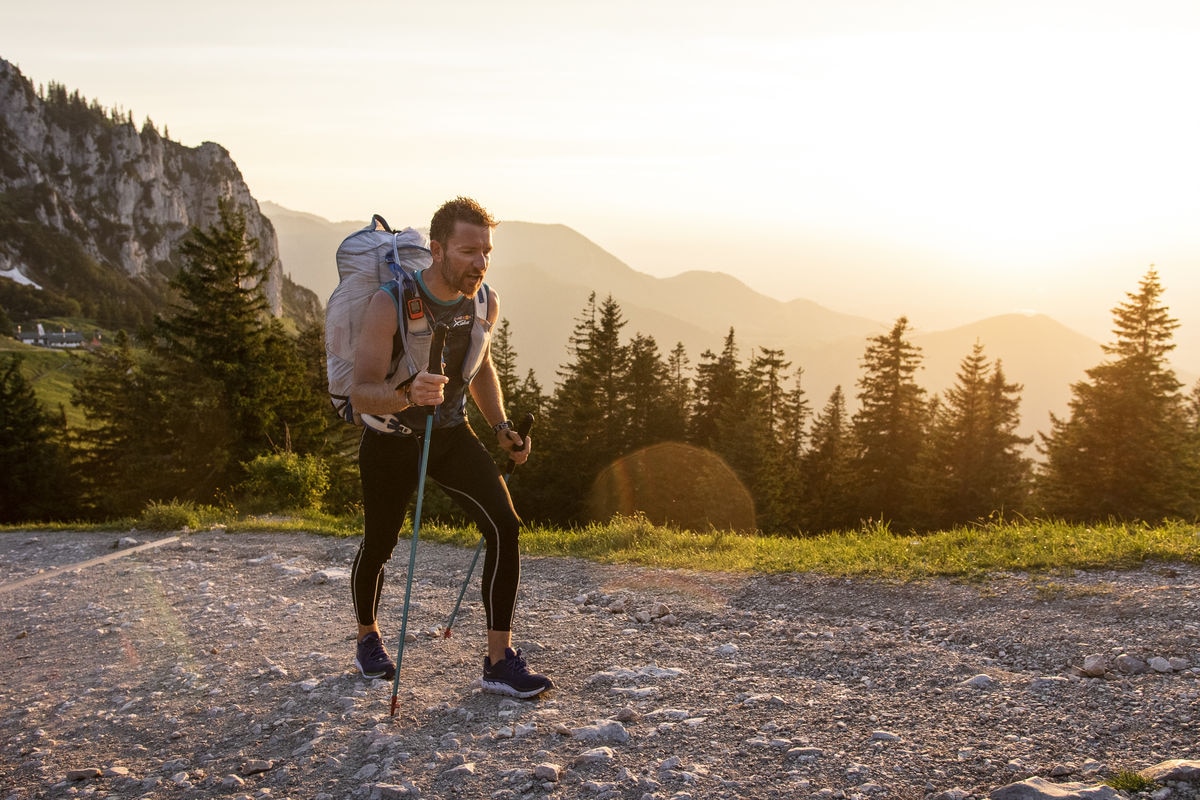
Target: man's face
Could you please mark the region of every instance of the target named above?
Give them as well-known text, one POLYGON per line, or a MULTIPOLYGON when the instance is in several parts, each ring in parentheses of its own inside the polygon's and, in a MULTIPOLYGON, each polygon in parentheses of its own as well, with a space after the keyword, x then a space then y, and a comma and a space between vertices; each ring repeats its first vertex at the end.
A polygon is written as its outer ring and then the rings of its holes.
POLYGON ((465 296, 472 296, 480 289, 489 265, 492 248, 491 228, 458 221, 444 245, 436 241, 431 244, 431 250, 440 276, 449 287, 465 296))

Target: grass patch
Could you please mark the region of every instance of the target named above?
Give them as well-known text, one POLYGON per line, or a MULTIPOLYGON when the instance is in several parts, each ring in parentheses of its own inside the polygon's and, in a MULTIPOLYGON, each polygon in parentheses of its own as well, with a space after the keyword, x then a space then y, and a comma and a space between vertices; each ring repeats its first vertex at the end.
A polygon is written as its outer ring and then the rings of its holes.
MULTIPOLYGON (((521 549, 528 555, 584 558, 600 562, 703 571, 771 573, 806 572, 846 577, 861 576, 904 581, 936 576, 979 581, 995 573, 1022 572, 1051 576, 1087 569, 1130 569, 1149 562, 1200 564, 1200 530, 1196 525, 1176 522, 1153 526, 1138 524, 1073 525, 1050 521, 999 522, 919 536, 894 534, 885 524, 873 524, 858 530, 807 538, 755 535, 716 530, 697 532, 655 525, 639 515, 567 529, 534 525, 521 531, 521 549)), ((349 538, 362 534, 362 515, 337 516, 311 511, 277 515, 243 516, 227 510, 170 503, 149 505, 140 518, 103 523, 9 526, 0 530, 105 530, 137 528, 171 530, 220 527, 229 532, 300 532, 349 538)), ((422 521, 421 539, 473 549, 480 536, 474 528, 422 521)), ((1049 578, 1038 583, 1038 594, 1050 600, 1062 593, 1062 585, 1049 578)), ((400 535, 404 539, 412 528, 406 526, 400 535)))
MULTIPOLYGON (((1200 563, 1200 538, 1196 526, 1174 523, 1154 527, 1138 525, 1075 526, 1049 522, 1000 523, 956 529, 920 537, 896 535, 885 525, 873 525, 857 531, 802 538, 742 534, 725 531, 694 532, 654 525, 639 517, 625 517, 572 529, 532 526, 521 533, 522 552, 533 555, 582 557, 603 562, 709 571, 773 573, 809 572, 841 576, 868 576, 904 581, 936 576, 975 580, 991 573, 1020 571, 1051 574, 1081 569, 1132 568, 1148 561, 1200 563)), ((421 537, 461 544, 462 535, 423 528, 421 537)), ((471 545, 479 538, 469 533, 466 538, 471 545)))
POLYGON ((87 421, 82 409, 71 403, 74 381, 83 374, 85 354, 81 351, 53 349, 22 344, 13 339, 0 336, 0 363, 6 364, 11 353, 23 357, 21 372, 30 384, 38 401, 47 413, 56 416, 61 408, 65 414, 68 425, 72 427, 86 427, 87 421))
POLYGON ((1140 792, 1150 791, 1157 788, 1157 784, 1134 771, 1123 770, 1117 772, 1104 783, 1117 790, 1140 792))

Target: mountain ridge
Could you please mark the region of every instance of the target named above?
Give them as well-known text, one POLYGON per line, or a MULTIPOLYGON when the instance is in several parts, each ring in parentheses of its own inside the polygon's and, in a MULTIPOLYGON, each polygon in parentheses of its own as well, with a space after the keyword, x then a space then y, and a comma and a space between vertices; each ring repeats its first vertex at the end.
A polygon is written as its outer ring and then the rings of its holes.
MULTIPOLYGON (((218 222, 218 203, 228 200, 244 214, 248 236, 257 243, 251 256, 267 268, 262 289, 272 313, 278 317, 288 314, 302 322, 314 321, 319 310, 317 300, 284 279, 280 269, 276 233, 261 211, 227 149, 211 141, 189 148, 162 135, 149 121, 137 130, 131 119, 52 82, 43 96, 12 63, 0 58, 0 139, 3 143, 0 182, 3 233, 0 237, 0 277, 49 291, 60 306, 74 302, 85 308, 84 315, 115 326, 130 328, 147 322, 170 296, 166 285, 178 266, 178 245, 193 227, 205 229, 218 222)), ((33 300, 30 294, 10 291, 6 295, 17 316, 38 316, 45 300, 33 300)))

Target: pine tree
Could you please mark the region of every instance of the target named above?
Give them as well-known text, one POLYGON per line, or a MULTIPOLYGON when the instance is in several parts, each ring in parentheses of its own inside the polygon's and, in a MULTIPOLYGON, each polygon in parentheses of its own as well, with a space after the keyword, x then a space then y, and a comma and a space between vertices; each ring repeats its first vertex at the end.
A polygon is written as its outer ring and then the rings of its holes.
POLYGON ((983 346, 977 342, 968 356, 963 359, 954 385, 932 406, 929 434, 921 456, 916 496, 923 509, 919 523, 921 527, 942 528, 987 517, 993 513, 1023 509, 1031 466, 1023 451, 1033 438, 1017 436, 1021 385, 1007 382, 1000 361, 993 365, 985 356, 983 346))
POLYGON ((754 473, 751 488, 755 501, 759 527, 769 532, 787 529, 794 521, 795 493, 799 471, 797 462, 788 456, 798 431, 789 428, 789 419, 794 413, 789 407, 790 397, 784 386, 791 363, 785 360, 783 350, 760 348, 748 368, 746 392, 751 401, 748 417, 741 427, 745 434, 741 441, 751 449, 744 457, 753 464, 754 473))
POLYGON ((901 316, 888 334, 870 338, 863 359, 863 376, 858 380, 860 408, 853 418, 853 426, 859 450, 855 465, 859 494, 858 505, 863 516, 890 521, 906 527, 910 522, 913 471, 922 445, 927 411, 923 389, 915 383, 914 377, 921 364, 921 350, 906 339, 909 330, 907 318, 901 316))
POLYGON ((809 446, 799 462, 803 480, 797 528, 810 534, 849 529, 857 525, 860 519, 855 509, 854 462, 857 449, 842 387, 837 385, 831 394, 824 408, 814 419, 809 438, 809 446))
MULTIPOLYGON (((685 422, 685 429, 692 416, 693 402, 691 381, 688 375, 690 364, 683 342, 677 342, 667 359, 668 376, 665 391, 670 401, 674 405, 685 422)), ((686 437, 686 430, 680 437, 686 437)))
POLYGON ((743 380, 734 330, 730 328, 719 355, 709 350, 703 352, 697 370, 693 394, 693 412, 689 427, 691 442, 722 454, 722 448, 732 449, 729 443, 737 432, 728 428, 737 424, 741 410, 740 398, 743 380))
POLYGON ((1073 384, 1067 419, 1051 415, 1051 433, 1042 435, 1041 449, 1047 459, 1037 482, 1041 499, 1047 512, 1077 521, 1114 518, 1153 521, 1175 516, 1190 518, 1200 511, 1195 460, 1188 447, 1186 402, 1180 393, 1181 385, 1165 359, 1174 346, 1173 333, 1179 324, 1160 301, 1163 291, 1153 266, 1141 280, 1138 293, 1127 293, 1127 300, 1113 309, 1115 341, 1102 349, 1109 359, 1087 371, 1087 379, 1073 384))
POLYGON ((200 477, 212 473, 212 463, 204 458, 212 444, 228 437, 220 418, 211 407, 217 389, 206 376, 164 370, 165 364, 135 350, 125 332, 120 330, 109 345, 89 355, 81 376, 75 381, 72 401, 84 411, 89 423, 75 432, 73 442, 80 482, 88 506, 97 514, 105 516, 137 514, 149 500, 208 500, 204 490, 191 491, 200 484, 200 477))
POLYGON ((511 326, 508 319, 504 318, 493 332, 490 348, 490 356, 499 381, 503 397, 507 402, 518 388, 517 362, 517 354, 511 343, 511 326))
POLYGON ((629 452, 662 441, 681 441, 685 438, 687 421, 684 410, 671 394, 663 390, 671 382, 670 367, 661 357, 655 338, 638 333, 629 343, 629 371, 623 382, 625 389, 624 403, 628 416, 625 451, 629 452))
POLYGON ((345 424, 328 412, 331 408, 323 375, 317 376, 323 358, 314 352, 314 332, 310 330, 295 338, 288 334, 280 320, 271 318, 267 323, 261 368, 255 385, 257 389, 258 424, 263 433, 262 445, 251 449, 255 456, 269 449, 316 454, 328 453, 340 437, 330 429, 345 429, 345 424))
POLYGON ((125 336, 95 355, 83 378, 76 383, 76 401, 89 417, 88 430, 79 432, 77 452, 84 467, 89 497, 96 507, 112 513, 135 513, 148 500, 184 499, 209 502, 218 490, 232 488, 242 478, 242 465, 259 455, 289 448, 301 453, 337 451, 346 447, 332 431, 315 331, 296 342, 270 314, 261 288, 268 271, 251 257, 256 243, 247 237, 245 215, 223 200, 217 224, 208 230, 192 229, 181 245, 182 267, 171 283, 179 299, 146 333, 146 352, 138 356, 125 336))
POLYGON ((624 451, 627 420, 622 383, 628 372, 628 348, 620 343, 620 332, 625 323, 619 306, 610 295, 599 308, 592 293, 571 337, 569 351, 574 360, 560 367, 558 385, 550 401, 544 424, 539 424, 539 435, 544 444, 537 459, 531 463, 525 482, 535 488, 528 488, 532 516, 561 523, 583 520, 587 497, 595 476, 624 451))
POLYGON ((185 265, 171 283, 181 297, 169 316, 159 316, 155 322, 156 369, 178 380, 178 389, 168 401, 209 420, 212 437, 193 440, 197 450, 185 452, 198 466, 186 470, 192 491, 205 492, 232 485, 240 479, 242 466, 258 455, 292 447, 304 453, 321 449, 328 424, 323 401, 311 382, 311 366, 304 363, 297 345, 270 316, 262 285, 270 268, 252 258, 258 243, 248 236, 245 215, 229 201, 220 202, 218 223, 208 229, 193 228, 179 247, 185 265), (207 379, 211 396, 195 397, 191 388, 199 377, 207 379))
POLYGON ((74 488, 69 480, 65 452, 53 418, 38 401, 33 386, 22 373, 23 357, 12 354, 0 368, 0 496, 0 523, 11 523, 43 521, 69 518, 75 507, 74 488))
POLYGON ((500 384, 507 412, 515 418, 531 413, 538 417, 543 412, 546 399, 533 372, 529 371, 523 379, 519 376, 518 363, 519 355, 511 343, 511 328, 509 320, 504 318, 494 332, 490 348, 492 359, 500 384))

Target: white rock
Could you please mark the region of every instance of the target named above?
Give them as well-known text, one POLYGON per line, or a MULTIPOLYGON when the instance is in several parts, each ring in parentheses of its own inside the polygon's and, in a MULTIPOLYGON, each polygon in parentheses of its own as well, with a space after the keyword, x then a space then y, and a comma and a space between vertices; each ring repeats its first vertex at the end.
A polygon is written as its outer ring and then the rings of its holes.
POLYGON ((1087 675, 1091 677, 1102 677, 1107 670, 1107 659, 1102 655, 1095 654, 1085 657, 1082 670, 1087 675))
POLYGON ((313 573, 307 578, 310 582, 318 585, 344 581, 348 581, 350 576, 349 570, 342 568, 326 568, 313 573))
POLYGON ((1158 783, 1164 783, 1170 781, 1200 784, 1200 760, 1173 759, 1159 763, 1140 772, 1143 777, 1158 783))
POLYGON ((1082 783, 1054 783, 1038 776, 1018 783, 1010 784, 992 791, 990 795, 991 800, 1053 800, 1057 798, 1076 800, 1119 800, 1120 796, 1115 789, 1106 785, 1090 785, 1082 783))
POLYGON ((624 725, 614 720, 602 720, 593 725, 571 729, 571 735, 575 738, 587 741, 609 741, 621 743, 629 741, 629 735, 624 725))
POLYGON ((476 764, 471 762, 458 765, 449 769, 442 773, 443 777, 451 779, 462 779, 474 775, 476 770, 476 764))
POLYGON ((943 791, 933 796, 928 800, 964 800, 964 798, 969 797, 971 793, 967 790, 956 787, 943 791))
POLYGON ((67 780, 72 782, 92 779, 101 777, 102 773, 100 769, 96 768, 84 768, 80 769, 75 769, 67 771, 67 780))
POLYGON ((994 687, 997 683, 995 679, 986 674, 979 674, 961 682, 960 685, 977 689, 985 689, 994 687))
POLYGON ((274 766, 274 762, 269 760, 253 759, 244 763, 241 770, 241 775, 250 775, 262 773, 271 770, 274 766))
POLYGON ((575 758, 575 764, 601 764, 610 763, 614 758, 614 751, 609 747, 599 747, 585 751, 575 758))
POLYGON ((675 668, 666 668, 655 665, 649 665, 634 669, 616 668, 594 674, 588 679, 588 683, 625 681, 636 681, 640 679, 672 679, 687 673, 683 670, 675 668))
POLYGON ((786 757, 806 761, 810 761, 815 760, 823 755, 823 749, 816 747, 796 747, 787 750, 786 757))
POLYGON ((1117 667, 1122 673, 1129 674, 1142 674, 1148 671, 1148 665, 1142 660, 1127 654, 1121 654, 1116 660, 1117 667))
POLYGON ((1170 673, 1174 671, 1171 664, 1166 658, 1159 656, 1155 656, 1148 661, 1148 666, 1154 671, 1158 673, 1170 673))
POLYGON ((546 762, 535 766, 533 770, 533 777, 539 780, 554 782, 558 782, 560 778, 562 767, 554 763, 546 762))

